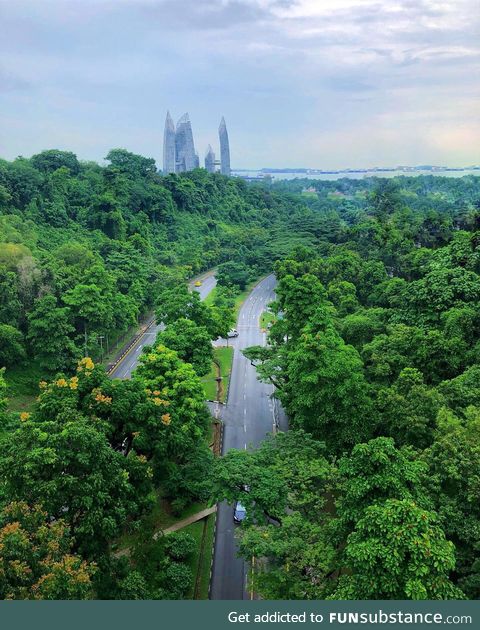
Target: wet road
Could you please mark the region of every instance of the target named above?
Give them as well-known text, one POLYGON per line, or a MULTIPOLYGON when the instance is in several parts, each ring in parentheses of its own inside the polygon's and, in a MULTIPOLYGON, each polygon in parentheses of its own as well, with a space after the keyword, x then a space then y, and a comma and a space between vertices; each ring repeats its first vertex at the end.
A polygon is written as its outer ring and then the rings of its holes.
MULTIPOLYGON (((239 350, 254 345, 266 345, 266 334, 261 332, 259 322, 262 313, 274 298, 275 276, 267 277, 254 288, 240 310, 237 326, 239 337, 231 341, 235 349, 227 404, 223 411, 222 418, 224 423, 223 454, 232 448, 241 449, 258 446, 268 433, 272 432, 274 420, 272 395, 273 385, 258 382, 255 369, 239 350)), ((248 599, 253 595, 246 591, 247 566, 243 560, 237 557, 233 516, 233 507, 223 503, 218 507, 212 580, 210 594, 211 599, 231 600, 248 599)), ((286 430, 286 419, 282 412, 279 419, 281 428, 286 430)))

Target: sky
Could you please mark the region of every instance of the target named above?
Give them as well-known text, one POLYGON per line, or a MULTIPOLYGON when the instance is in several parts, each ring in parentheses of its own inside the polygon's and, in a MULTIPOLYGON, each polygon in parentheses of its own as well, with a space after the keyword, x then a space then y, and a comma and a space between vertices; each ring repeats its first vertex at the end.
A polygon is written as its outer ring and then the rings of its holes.
POLYGON ((476 0, 49 0, 0 0, 0 156, 7 159, 55 148, 74 151, 80 159, 101 161, 112 147, 121 147, 156 159, 161 168, 164 120, 168 109, 175 121, 188 110, 201 163, 210 142, 218 156, 218 125, 223 114, 229 130, 232 168, 290 167, 339 168, 431 164, 466 166, 480 163, 480 2, 476 0))

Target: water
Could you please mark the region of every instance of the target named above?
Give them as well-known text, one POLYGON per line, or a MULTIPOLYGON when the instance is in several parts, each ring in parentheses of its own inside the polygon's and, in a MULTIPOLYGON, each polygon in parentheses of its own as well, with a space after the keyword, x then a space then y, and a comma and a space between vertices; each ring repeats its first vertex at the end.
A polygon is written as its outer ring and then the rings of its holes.
POLYGON ((290 180, 298 178, 316 180, 331 181, 344 178, 353 179, 361 179, 373 177, 385 177, 431 175, 449 177, 461 177, 469 175, 475 175, 480 177, 480 169, 467 169, 463 170, 445 170, 439 171, 423 170, 405 171, 401 170, 383 171, 357 172, 325 173, 318 173, 312 172, 308 173, 300 172, 279 172, 266 174, 259 171, 238 171, 232 170, 232 175, 236 176, 262 179, 269 180, 265 175, 270 175, 272 181, 285 180, 290 180))

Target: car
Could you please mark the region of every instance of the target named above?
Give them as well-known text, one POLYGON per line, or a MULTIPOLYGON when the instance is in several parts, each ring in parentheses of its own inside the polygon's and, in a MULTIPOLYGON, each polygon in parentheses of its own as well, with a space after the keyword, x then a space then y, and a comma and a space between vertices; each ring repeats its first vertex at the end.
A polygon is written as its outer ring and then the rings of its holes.
POLYGON ((237 500, 235 503, 234 510, 233 519, 235 523, 241 523, 246 517, 246 508, 242 505, 240 501, 237 500))
POLYGON ((199 280, 197 280, 194 284, 195 287, 199 287, 202 286, 202 282, 199 280))
POLYGON ((239 334, 237 330, 235 329, 231 329, 227 334, 227 338, 235 338, 239 336, 239 334))

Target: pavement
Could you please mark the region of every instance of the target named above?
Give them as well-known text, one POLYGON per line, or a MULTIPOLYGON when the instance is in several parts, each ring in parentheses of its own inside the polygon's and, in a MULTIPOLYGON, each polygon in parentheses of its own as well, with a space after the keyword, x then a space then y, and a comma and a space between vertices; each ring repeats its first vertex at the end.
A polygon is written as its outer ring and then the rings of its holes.
MULTIPOLYGON (((234 353, 227 405, 222 410, 222 418, 224 425, 222 453, 226 453, 231 448, 244 449, 257 447, 267 434, 273 432, 274 418, 274 404, 271 396, 274 390, 273 385, 262 383, 257 379, 256 370, 240 351, 249 346, 266 344, 266 334, 260 330, 259 321, 261 314, 275 297, 274 289, 276 282, 275 277, 271 275, 259 282, 254 288, 240 310, 237 325, 239 336, 235 339, 229 341, 234 348, 234 353)), ((250 599, 253 595, 247 592, 246 580, 248 568, 245 562, 237 556, 237 545, 235 537, 236 526, 233 520, 233 506, 225 503, 218 504, 216 527, 215 545, 210 595, 211 600, 235 600, 250 599)), ((280 429, 287 430, 287 421, 283 412, 278 407, 277 416, 280 429)))
MULTIPOLYGON (((133 370, 137 367, 144 345, 152 345, 155 341, 157 335, 164 327, 163 323, 150 325, 144 332, 124 355, 123 357, 109 374, 110 378, 116 378, 123 379, 130 378, 133 370)), ((199 292, 203 301, 216 285, 216 279, 213 274, 214 272, 210 271, 192 280, 189 284, 191 289, 199 292), (195 280, 202 280, 201 287, 194 287, 195 280)))
POLYGON ((159 538, 159 536, 180 530, 200 520, 202 520, 208 516, 216 512, 217 508, 216 505, 200 511, 166 528, 155 533, 153 537, 155 540, 159 538))

